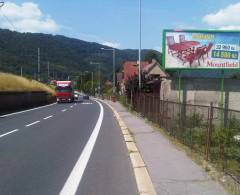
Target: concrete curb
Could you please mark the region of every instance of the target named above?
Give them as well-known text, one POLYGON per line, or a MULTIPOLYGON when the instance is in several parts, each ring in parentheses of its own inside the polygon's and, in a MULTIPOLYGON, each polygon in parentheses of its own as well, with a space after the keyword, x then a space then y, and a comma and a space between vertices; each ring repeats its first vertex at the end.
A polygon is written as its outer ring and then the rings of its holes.
POLYGON ((113 112, 115 117, 117 120, 122 131, 127 148, 130 154, 130 157, 137 185, 138 191, 140 195, 155 195, 157 194, 153 186, 153 184, 147 170, 147 168, 136 145, 133 137, 130 133, 129 129, 121 118, 117 111, 109 104, 107 102, 100 100, 102 102, 108 106, 109 107, 110 107, 113 112))

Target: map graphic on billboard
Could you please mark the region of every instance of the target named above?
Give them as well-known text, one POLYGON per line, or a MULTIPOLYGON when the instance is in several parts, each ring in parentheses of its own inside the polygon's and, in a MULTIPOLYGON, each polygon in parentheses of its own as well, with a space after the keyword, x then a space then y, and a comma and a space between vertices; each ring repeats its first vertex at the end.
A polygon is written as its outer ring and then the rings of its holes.
POLYGON ((240 32, 220 31, 176 31, 168 30, 164 32, 163 45, 165 53, 164 59, 165 69, 236 69, 240 68, 239 63, 240 55, 239 57, 240 41, 240 32))

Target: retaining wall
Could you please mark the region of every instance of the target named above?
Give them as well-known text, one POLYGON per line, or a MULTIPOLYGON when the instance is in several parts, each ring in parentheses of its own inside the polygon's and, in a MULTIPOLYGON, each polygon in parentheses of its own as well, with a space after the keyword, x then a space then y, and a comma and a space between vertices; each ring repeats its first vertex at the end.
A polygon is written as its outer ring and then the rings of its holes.
MULTIPOLYGON (((209 106, 212 101, 213 105, 217 107, 220 106, 221 100, 221 79, 199 78, 182 78, 181 87, 181 101, 188 104, 203 105, 209 106)), ((236 110, 240 110, 240 80, 225 79, 224 90, 224 96, 225 108, 230 109, 236 110)), ((161 90, 160 95, 162 100, 167 100, 177 102, 179 101, 178 80, 177 78, 171 78, 173 79, 164 80, 161 85, 161 90)))
POLYGON ((55 101, 55 97, 45 92, 0 92, 0 113, 4 113, 9 112, 15 110, 20 110, 26 108, 34 107, 43 105, 51 103, 55 101))

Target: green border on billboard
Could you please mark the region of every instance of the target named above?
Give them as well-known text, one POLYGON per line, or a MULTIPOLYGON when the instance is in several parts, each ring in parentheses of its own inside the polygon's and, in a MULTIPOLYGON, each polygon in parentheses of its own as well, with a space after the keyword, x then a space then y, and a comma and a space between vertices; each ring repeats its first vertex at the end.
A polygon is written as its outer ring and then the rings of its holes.
MULTIPOLYGON (((162 66, 164 70, 174 71, 185 70, 190 71, 188 70, 194 71, 198 71, 205 70, 209 71, 224 70, 226 71, 231 70, 231 71, 236 70, 234 71, 239 72, 240 70, 240 68, 168 68, 166 69, 165 65, 166 43, 166 33, 169 32, 199 32, 201 33, 206 32, 219 33, 217 32, 234 33, 240 33, 240 31, 236 30, 200 30, 194 29, 194 30, 176 29, 177 30, 171 29, 165 29, 163 30, 162 45, 162 66)), ((239 45, 240 47, 240 43, 239 41, 239 45)))

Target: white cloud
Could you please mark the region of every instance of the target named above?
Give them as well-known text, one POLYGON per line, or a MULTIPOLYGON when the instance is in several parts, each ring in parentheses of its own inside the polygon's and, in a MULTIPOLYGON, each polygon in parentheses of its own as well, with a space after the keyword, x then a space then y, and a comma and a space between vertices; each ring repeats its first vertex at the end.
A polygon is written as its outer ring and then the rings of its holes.
POLYGON ((0 27, 2 28, 6 28, 11 30, 15 30, 21 32, 30 32, 34 33, 38 32, 47 33, 56 33, 59 29, 59 27, 57 23, 49 16, 42 13, 37 4, 31 2, 27 2, 23 3, 20 5, 10 2, 6 2, 4 6, 0 9, 2 9, 0 13, 1 14, 0 23, 0 27), (12 23, 13 25, 10 24, 12 23))
POLYGON ((236 25, 234 26, 235 25, 223 26, 218 29, 223 30, 240 30, 240 23, 239 25, 236 25))
POLYGON ((119 48, 120 47, 120 43, 115 43, 107 41, 103 41, 105 42, 102 42, 102 46, 103 45, 114 48, 119 48))
POLYGON ((203 22, 206 22, 208 25, 213 26, 220 29, 231 30, 239 30, 240 28, 240 1, 239 3, 233 4, 231 4, 225 8, 219 10, 218 12, 209 14, 205 16, 204 15, 203 22))

